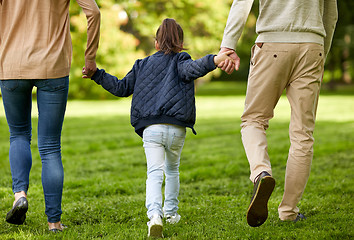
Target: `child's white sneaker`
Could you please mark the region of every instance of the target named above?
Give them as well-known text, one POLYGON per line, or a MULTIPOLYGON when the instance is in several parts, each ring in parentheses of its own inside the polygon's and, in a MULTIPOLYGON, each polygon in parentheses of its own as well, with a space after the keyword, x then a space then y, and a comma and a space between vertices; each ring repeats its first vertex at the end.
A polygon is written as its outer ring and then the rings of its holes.
POLYGON ((163 238, 163 225, 161 217, 159 214, 154 214, 150 220, 151 221, 147 222, 148 228, 148 237, 159 238, 163 238))
POLYGON ((178 223, 181 217, 178 213, 173 214, 175 215, 171 215, 169 214, 165 215, 166 221, 166 222, 170 224, 174 224, 178 223))

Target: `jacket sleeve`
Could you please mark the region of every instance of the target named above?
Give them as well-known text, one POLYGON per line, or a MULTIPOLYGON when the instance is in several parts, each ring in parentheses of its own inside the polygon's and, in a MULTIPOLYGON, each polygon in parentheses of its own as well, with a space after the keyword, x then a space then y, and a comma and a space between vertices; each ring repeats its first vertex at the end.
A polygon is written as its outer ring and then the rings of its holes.
POLYGON ((181 79, 188 82, 193 81, 196 79, 205 75, 216 68, 214 61, 214 57, 215 55, 210 54, 203 57, 199 59, 193 61, 188 53, 184 52, 183 52, 179 54, 178 61, 178 74, 181 79))
POLYGON ((133 94, 136 80, 136 77, 135 64, 133 68, 123 79, 120 80, 116 77, 107 73, 106 73, 104 69, 97 69, 96 73, 90 78, 93 80, 98 84, 100 85, 106 90, 112 94, 119 97, 127 97, 133 94))
POLYGON ((224 30, 223 39, 220 47, 224 47, 236 50, 236 46, 239 39, 241 35, 243 30, 249 14, 253 4, 254 0, 234 0, 230 10, 226 26, 224 30))
POLYGON ((85 62, 91 62, 95 61, 97 49, 98 49, 100 34, 100 11, 95 1, 96 0, 76 0, 79 5, 83 10, 86 16, 87 20, 87 45, 85 53, 85 62))
POLYGON ((335 28, 338 18, 337 1, 335 0, 325 0, 324 3, 323 21, 325 32, 326 30, 326 36, 324 40, 324 47, 325 55, 326 57, 330 49, 335 28))

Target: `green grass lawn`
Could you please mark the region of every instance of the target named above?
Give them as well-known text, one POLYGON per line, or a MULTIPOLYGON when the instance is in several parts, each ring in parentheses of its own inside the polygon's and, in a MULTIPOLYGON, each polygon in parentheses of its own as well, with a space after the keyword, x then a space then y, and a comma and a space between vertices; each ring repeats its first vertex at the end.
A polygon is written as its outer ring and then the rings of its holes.
MULTIPOLYGON (((282 198, 285 168, 289 143, 288 137, 289 105, 285 97, 281 98, 268 131, 269 152, 276 181, 276 187, 269 202, 269 217, 265 224, 257 228, 252 228, 247 225, 246 214, 253 186, 249 179, 249 168, 240 137, 240 118, 243 108, 244 96, 197 96, 197 137, 188 131, 185 147, 182 153, 180 170, 181 184, 179 211, 183 218, 177 225, 164 225, 164 235, 166 239, 339 239, 354 239, 353 225, 354 183, 353 175, 354 165, 354 97, 349 95, 342 96, 324 95, 320 97, 315 135, 315 151, 310 178, 299 208, 307 216, 307 220, 295 224, 278 220, 277 208, 282 198)), ((37 148, 36 129, 37 119, 33 118, 33 163, 30 179, 30 188, 28 193, 29 207, 25 224, 19 227, 5 223, 5 215, 12 205, 11 176, 8 158, 8 130, 2 107, 0 110, 0 239, 146 239, 147 231, 147 218, 144 204, 145 196, 146 164, 141 139, 135 133, 129 122, 130 99, 108 101, 69 101, 62 137, 62 149, 65 174, 62 223, 68 225, 68 229, 57 235, 50 234, 47 229, 41 178, 41 164, 37 148)))

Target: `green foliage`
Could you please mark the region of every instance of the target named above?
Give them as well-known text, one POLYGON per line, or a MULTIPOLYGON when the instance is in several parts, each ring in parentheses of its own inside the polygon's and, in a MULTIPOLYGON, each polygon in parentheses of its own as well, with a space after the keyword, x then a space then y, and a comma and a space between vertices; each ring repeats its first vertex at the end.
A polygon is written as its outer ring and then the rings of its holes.
MULTIPOLYGON (((120 18, 120 14, 124 13, 122 6, 116 4, 112 1, 100 1, 101 23, 101 30, 99 50, 97 54, 97 64, 99 68, 104 68, 112 74, 122 78, 130 70, 136 59, 145 57, 145 55, 142 51, 137 49, 138 40, 132 35, 124 32, 119 29, 125 20, 120 18)), ((90 80, 81 78, 82 74, 82 68, 84 65, 84 53, 86 46, 86 30, 87 26, 85 14, 80 9, 78 5, 75 1, 71 1, 70 11, 71 15, 71 22, 73 49, 73 62, 70 75, 71 79, 69 94, 70 98, 91 98, 91 97, 104 99, 107 98, 112 98, 112 96, 100 87, 96 86, 94 82, 90 80)))
POLYGON ((333 38, 332 47, 327 59, 326 66, 325 66, 328 71, 325 72, 324 79, 325 82, 334 81, 339 81, 348 83, 352 83, 352 79, 354 78, 354 24, 354 15, 352 10, 354 7, 354 1, 348 0, 337 0, 338 7, 339 17, 336 27, 335 33, 333 38))
MULTIPOLYGON (((180 172, 181 184, 179 212, 182 216, 180 223, 173 225, 164 224, 164 234, 166 239, 320 239, 350 239, 354 237, 352 209, 354 188, 354 181, 352 175, 354 152, 354 113, 348 110, 354 103, 353 96, 321 96, 317 115, 318 119, 315 132, 315 151, 310 178, 299 208, 309 219, 295 224, 282 222, 278 219, 277 208, 282 198, 286 160, 289 146, 288 132, 289 106, 285 97, 281 98, 268 131, 269 153, 272 161, 273 173, 277 181, 275 190, 269 202, 269 217, 266 223, 258 228, 252 228, 247 225, 245 216, 251 195, 253 186, 249 179, 249 168, 240 137, 240 116, 243 110, 244 96, 206 96, 207 88, 203 95, 197 97, 197 111, 196 137, 189 130, 182 154, 180 172)), ((25 224, 19 227, 5 223, 4 217, 12 205, 11 176, 8 158, 8 130, 3 111, 0 107, 0 214, 2 218, 0 225, 0 239, 146 239, 147 234, 145 200, 146 163, 141 138, 136 135, 129 122, 130 99, 125 99, 118 101, 69 101, 62 136, 62 149, 65 174, 62 221, 70 227, 62 233, 54 235, 48 232, 44 207, 43 193, 41 183, 41 164, 38 152, 36 133, 37 119, 33 118, 33 139, 32 143, 33 163, 30 179, 29 200, 29 210, 25 224)), ((226 85, 224 92, 231 88, 240 89, 233 85, 226 85)), ((223 91, 219 83, 215 83, 220 92, 223 91)), ((199 88, 211 87, 205 85, 199 88)))
MULTIPOLYGON (((105 68, 108 72, 121 78, 127 74, 137 59, 142 58, 154 53, 154 38, 156 30, 164 18, 174 18, 181 24, 185 33, 185 45, 194 60, 208 54, 218 52, 232 1, 212 0, 97 0, 101 13, 101 31, 100 44, 97 56, 97 63, 99 68, 105 68)), ((351 83, 354 75, 354 42, 354 16, 353 12, 354 2, 350 0, 340 0, 338 4, 339 18, 336 29, 331 50, 327 58, 323 82, 328 84, 331 91, 338 87, 332 83, 351 83)), ((84 64, 84 54, 86 47, 86 18, 76 1, 70 1, 71 32, 73 47, 73 55, 72 68, 70 74, 70 80, 69 99, 111 99, 116 98, 89 80, 82 78, 82 68, 84 64)), ((249 66, 250 50, 256 38, 255 27, 258 14, 258 1, 255 1, 239 42, 237 46, 237 52, 241 60, 240 70, 229 75, 218 69, 198 80, 197 84, 212 80, 229 81, 247 81, 249 66)))
MULTIPOLYGON (((120 1, 107 0, 98 2, 101 13, 101 33, 100 44, 97 56, 98 68, 104 68, 110 73, 120 78, 124 77, 138 58, 143 58, 155 52, 154 45, 154 39, 156 31, 164 18, 174 18, 184 28, 185 38, 185 45, 194 60, 210 53, 216 54, 219 49, 228 15, 230 6, 232 1, 212 0, 164 0, 154 1, 150 0, 132 1, 120 1)), ((84 65, 84 53, 86 45, 86 18, 76 2, 72 1, 70 6, 72 39, 74 52, 72 65, 70 90, 69 94, 70 98, 112 98, 110 95, 91 81, 81 79, 81 72, 84 65)), ((234 75, 236 79, 246 79, 248 72, 248 61, 250 49, 255 39, 254 29, 256 17, 252 13, 240 43, 238 52, 243 61, 240 71, 234 75)), ((200 81, 209 81, 213 78, 219 78, 222 70, 215 70, 200 81)))
MULTIPOLYGON (((232 1, 214 0, 114 0, 97 0, 101 13, 101 33, 100 44, 97 56, 97 63, 99 68, 104 68, 110 73, 120 78, 124 77, 132 67, 136 59, 143 58, 155 52, 154 39, 156 30, 164 18, 174 18, 180 23, 185 33, 185 46, 192 57, 196 59, 210 53, 216 54, 218 52, 232 1)), ((348 0, 338 1, 339 17, 332 48, 326 63, 326 71, 324 75, 324 82, 339 81, 350 83, 354 73, 353 67, 354 46, 353 41, 354 35, 352 6, 354 1, 348 0)), ((113 98, 110 94, 89 80, 83 80, 80 75, 84 64, 84 53, 86 45, 86 18, 76 1, 71 1, 70 9, 71 21, 71 28, 74 54, 70 79, 71 79, 69 97, 81 99, 90 98, 97 98, 102 99, 113 98)), ((256 37, 255 29, 256 19, 258 15, 258 1, 255 1, 249 17, 237 48, 237 52, 241 59, 241 65, 239 71, 229 75, 218 69, 197 81, 202 82, 213 80, 234 81, 246 81, 248 74, 250 51, 256 37)))
MULTIPOLYGON (((132 21, 131 26, 134 30, 140 33, 140 38, 142 39, 146 38, 152 41, 155 35, 156 30, 164 18, 174 18, 180 23, 185 33, 185 45, 189 50, 192 55, 198 58, 210 52, 214 52, 218 51, 223 31, 226 21, 228 15, 229 5, 228 1, 214 0, 208 0, 204 1, 194 0, 177 0, 173 1, 163 0, 158 1, 131 1, 126 4, 126 9, 129 14, 135 14, 134 18, 131 17, 132 21), (216 6, 213 8, 210 6, 216 6)), ((151 46, 146 47, 142 41, 142 47, 146 49, 145 53, 150 53, 153 46, 152 42, 147 43, 151 46)))

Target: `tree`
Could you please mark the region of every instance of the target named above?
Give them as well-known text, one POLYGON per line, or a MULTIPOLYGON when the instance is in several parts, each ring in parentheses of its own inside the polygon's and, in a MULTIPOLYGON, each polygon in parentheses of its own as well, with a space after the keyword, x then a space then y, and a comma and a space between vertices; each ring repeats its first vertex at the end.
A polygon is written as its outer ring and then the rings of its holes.
MULTIPOLYGON (((194 60, 210 53, 216 54, 219 50, 232 0, 118 0, 96 0, 100 8, 101 14, 101 34, 100 45, 97 57, 98 67, 107 69, 107 71, 121 78, 131 69, 136 59, 143 58, 154 52, 154 39, 156 30, 164 18, 174 18, 184 28, 185 38, 185 45, 194 60)), ((352 40, 354 32, 354 18, 351 10, 354 6, 354 0, 338 0, 338 6, 340 15, 334 37, 331 51, 327 59, 324 77, 324 82, 352 82, 353 72, 354 45, 352 40)), ((109 98, 113 96, 98 87, 89 80, 82 80, 81 71, 84 64, 84 52, 86 45, 86 19, 81 9, 75 1, 71 1, 70 9, 71 21, 71 28, 74 52, 71 74, 71 81, 69 93, 70 98, 109 98)), ((250 50, 256 38, 255 27, 258 11, 258 1, 255 1, 240 40, 237 47, 237 52, 241 59, 240 70, 230 76, 219 70, 214 71, 201 79, 206 81, 220 79, 234 81, 246 81, 249 67, 250 50)))
POLYGON ((338 0, 338 6, 339 18, 336 27, 331 49, 329 53, 327 58, 326 67, 327 71, 325 72, 324 79, 325 82, 330 82, 330 86, 334 88, 335 83, 351 83, 354 75, 353 63, 354 64, 354 17, 352 10, 354 6, 354 1, 350 0, 338 0))
MULTIPOLYGON (((142 0, 138 1, 130 0, 123 1, 109 0, 102 0, 97 2, 100 8, 101 14, 101 32, 100 45, 97 57, 98 66, 106 69, 111 73, 119 77, 123 77, 131 68, 135 60, 151 54, 155 51, 154 46, 154 39, 156 30, 164 18, 174 18, 181 25, 184 30, 185 36, 185 46, 194 59, 199 58, 207 54, 212 53, 216 54, 219 50, 220 45, 230 6, 232 1, 216 0, 142 0)), ((86 21, 85 16, 75 1, 72 1, 70 6, 72 38, 74 51, 73 61, 71 73, 70 97, 87 98, 94 96, 101 98, 106 98, 110 96, 90 81, 81 79, 81 71, 84 64, 83 56, 86 44, 86 21)), ((218 70, 204 77, 209 80, 213 77, 218 77, 222 72, 218 70)))

